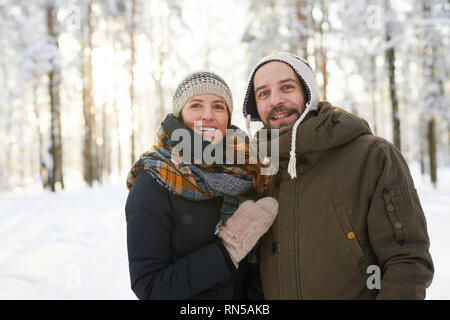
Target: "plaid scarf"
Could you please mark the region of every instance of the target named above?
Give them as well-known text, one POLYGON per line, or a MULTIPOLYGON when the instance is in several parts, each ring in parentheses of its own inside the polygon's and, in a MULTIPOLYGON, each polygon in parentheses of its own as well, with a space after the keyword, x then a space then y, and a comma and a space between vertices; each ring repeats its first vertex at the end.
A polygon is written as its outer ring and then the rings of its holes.
MULTIPOLYGON (((194 149, 194 132, 183 124, 174 116, 170 114, 164 120, 161 127, 157 133, 159 143, 153 146, 153 151, 142 154, 132 167, 127 178, 127 187, 129 191, 138 175, 144 171, 151 175, 159 183, 171 192, 186 199, 194 201, 200 201, 223 196, 223 204, 221 208, 221 220, 226 221, 235 211, 240 203, 248 199, 255 199, 262 196, 268 188, 272 176, 261 175, 260 170, 262 166, 259 160, 251 157, 248 138, 243 131, 232 125, 232 129, 239 133, 232 136, 224 138, 224 159, 223 164, 209 163, 194 164, 195 153, 191 150, 191 163, 186 163, 172 154, 173 148, 180 142, 170 140, 173 131, 181 128, 189 131, 191 142, 191 148, 194 149), (245 151, 245 164, 235 165, 238 153, 245 151), (231 157, 225 150, 233 150, 232 159, 232 164, 226 163, 226 159, 231 157), (250 160, 256 160, 258 164, 249 164, 250 160)), ((208 141, 202 140, 202 152, 210 144, 208 141)))

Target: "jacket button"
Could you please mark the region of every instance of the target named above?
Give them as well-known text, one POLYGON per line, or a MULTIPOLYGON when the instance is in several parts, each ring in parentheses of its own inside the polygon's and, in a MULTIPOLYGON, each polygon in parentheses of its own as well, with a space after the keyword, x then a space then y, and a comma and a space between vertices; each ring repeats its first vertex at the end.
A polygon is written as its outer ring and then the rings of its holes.
POLYGON ((394 228, 398 230, 402 229, 402 227, 403 227, 401 222, 397 221, 395 222, 394 223, 394 228))
POLYGON ((273 242, 272 245, 272 253, 274 253, 278 250, 278 246, 276 242, 273 242))
POLYGON ((348 232, 347 234, 347 238, 350 240, 354 239, 355 237, 355 233, 353 232, 348 232))
POLYGON ((388 212, 392 213, 393 211, 394 213, 395 208, 393 204, 389 203, 386 208, 388 212))

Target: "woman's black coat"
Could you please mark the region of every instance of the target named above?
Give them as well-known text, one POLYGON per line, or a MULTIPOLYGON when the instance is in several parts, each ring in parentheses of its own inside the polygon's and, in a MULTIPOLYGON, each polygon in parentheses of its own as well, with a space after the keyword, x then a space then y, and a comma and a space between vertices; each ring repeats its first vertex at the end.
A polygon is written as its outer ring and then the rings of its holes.
POLYGON ((138 176, 129 193, 126 205, 127 239, 129 265, 132 289, 139 299, 247 299, 246 291, 249 267, 245 260, 241 261, 240 266, 236 269, 227 251, 218 237, 214 235, 215 227, 220 217, 219 213, 222 202, 221 197, 205 201, 190 201, 171 193, 148 174, 144 172, 138 176))

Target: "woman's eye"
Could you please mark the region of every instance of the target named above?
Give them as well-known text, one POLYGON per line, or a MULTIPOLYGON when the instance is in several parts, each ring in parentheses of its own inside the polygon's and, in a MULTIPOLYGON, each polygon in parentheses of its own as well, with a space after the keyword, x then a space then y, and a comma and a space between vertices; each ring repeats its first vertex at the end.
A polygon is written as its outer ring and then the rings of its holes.
POLYGON ((215 108, 219 110, 225 110, 225 107, 222 105, 215 105, 215 108))
POLYGON ((191 108, 200 108, 200 105, 198 104, 194 104, 189 107, 191 108))
POLYGON ((285 85, 284 84, 283 89, 286 90, 293 88, 293 86, 291 85, 285 85))

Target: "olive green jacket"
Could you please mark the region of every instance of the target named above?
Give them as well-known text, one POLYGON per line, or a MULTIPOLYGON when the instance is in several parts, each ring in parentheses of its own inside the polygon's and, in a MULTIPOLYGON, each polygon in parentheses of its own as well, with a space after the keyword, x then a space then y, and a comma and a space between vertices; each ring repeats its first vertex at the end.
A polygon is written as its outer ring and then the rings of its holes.
POLYGON ((432 281, 434 269, 429 250, 429 241, 425 217, 407 165, 400 152, 389 142, 379 137, 373 136, 365 120, 322 101, 319 112, 309 114, 298 128, 296 138, 297 178, 291 179, 287 171, 291 141, 291 131, 279 136, 280 167, 270 193, 279 200, 279 211, 277 219, 261 241, 260 252, 260 265, 262 285, 265 299, 424 299, 426 289, 432 281), (380 271, 380 290, 376 289, 377 265, 380 271))

